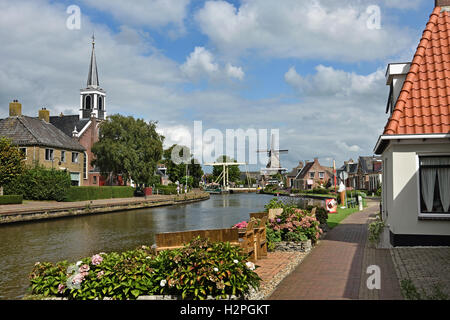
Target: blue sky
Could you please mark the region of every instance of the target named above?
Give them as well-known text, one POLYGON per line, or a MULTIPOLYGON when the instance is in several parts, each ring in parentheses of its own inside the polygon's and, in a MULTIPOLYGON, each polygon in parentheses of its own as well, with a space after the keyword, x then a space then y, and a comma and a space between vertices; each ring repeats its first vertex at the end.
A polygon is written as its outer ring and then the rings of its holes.
MULTIPOLYGON (((34 115, 40 107, 46 106, 54 114, 77 114, 80 90, 86 80, 90 51, 90 36, 95 32, 100 84, 107 92, 107 111, 158 121, 167 144, 186 142, 186 137, 193 132, 193 120, 202 120, 204 129, 215 128, 219 130, 257 128, 280 129, 280 146, 289 150, 289 154, 282 157, 283 167, 292 168, 300 160, 311 160, 317 156, 324 165, 331 165, 334 158, 340 166, 344 160, 372 154, 374 145, 386 122, 385 105, 388 92, 384 77, 387 63, 410 61, 434 5, 434 0, 401 1, 397 0, 333 0, 234 1, 167 0, 129 1, 108 0, 49 1, 45 0, 25 1, 0 0, 0 40, 3 45, 0 69, 0 117, 7 116, 9 102, 16 98, 22 102, 25 114, 34 115), (67 7, 76 4, 81 10, 81 30, 67 30, 67 7), (381 29, 368 29, 365 22, 370 18, 366 10, 374 4, 381 9, 381 29)), ((256 170, 262 166, 258 164, 249 168, 256 170)), ((191 146, 199 143, 191 138, 191 146)))

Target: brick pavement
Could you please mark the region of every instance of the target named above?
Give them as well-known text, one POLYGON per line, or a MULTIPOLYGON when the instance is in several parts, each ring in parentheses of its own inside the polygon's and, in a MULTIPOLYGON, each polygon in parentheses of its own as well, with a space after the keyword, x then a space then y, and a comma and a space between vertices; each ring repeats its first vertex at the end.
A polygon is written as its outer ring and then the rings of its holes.
POLYGON ((396 269, 399 280, 411 280, 423 298, 436 293, 436 285, 450 298, 450 247, 397 247, 391 249, 392 258, 396 269))
POLYGON ((389 251, 378 251, 374 252, 366 251, 367 225, 369 218, 379 211, 378 202, 369 202, 369 208, 351 215, 328 233, 325 239, 321 241, 295 270, 281 282, 269 298, 271 300, 307 300, 352 299, 400 299, 400 291, 392 261, 386 258, 390 256, 389 251), (381 290, 375 295, 366 293, 365 289, 361 289, 363 282, 364 288, 368 275, 364 272, 369 264, 375 264, 381 267, 381 290))

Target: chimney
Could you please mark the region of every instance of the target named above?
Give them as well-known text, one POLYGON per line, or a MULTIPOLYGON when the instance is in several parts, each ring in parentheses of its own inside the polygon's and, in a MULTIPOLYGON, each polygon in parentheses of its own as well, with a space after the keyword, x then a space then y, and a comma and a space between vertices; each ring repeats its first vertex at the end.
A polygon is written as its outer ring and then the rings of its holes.
POLYGON ((18 101, 19 100, 12 100, 14 101, 9 104, 9 116, 21 116, 22 114, 21 110, 22 108, 21 102, 20 104, 18 101))
POLYGON ((450 0, 435 0, 435 7, 441 7, 450 6, 450 0))
POLYGON ((45 122, 49 123, 50 113, 46 108, 41 108, 43 109, 39 110, 39 119, 42 120, 47 121, 45 122))
POLYGON ((319 163, 319 158, 315 157, 317 158, 314 158, 314 163, 317 163, 315 164, 319 163))

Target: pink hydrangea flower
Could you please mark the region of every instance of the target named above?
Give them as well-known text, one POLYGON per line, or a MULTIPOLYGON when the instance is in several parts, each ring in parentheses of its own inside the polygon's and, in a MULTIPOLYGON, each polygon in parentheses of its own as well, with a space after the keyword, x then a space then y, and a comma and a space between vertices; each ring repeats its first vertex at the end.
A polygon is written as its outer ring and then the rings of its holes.
POLYGON ((59 284, 58 287, 58 293, 61 294, 64 292, 65 286, 64 284, 59 284))
POLYGON ((101 264, 102 260, 103 262, 103 257, 98 254, 97 254, 93 256, 92 255, 91 262, 93 265, 97 265, 101 264))
POLYGON ((85 264, 81 266, 80 265, 79 271, 80 273, 84 273, 89 271, 90 270, 89 265, 85 264))
POLYGON ((81 273, 76 274, 73 278, 72 281, 72 283, 75 285, 77 285, 82 283, 84 279, 84 275, 81 273))

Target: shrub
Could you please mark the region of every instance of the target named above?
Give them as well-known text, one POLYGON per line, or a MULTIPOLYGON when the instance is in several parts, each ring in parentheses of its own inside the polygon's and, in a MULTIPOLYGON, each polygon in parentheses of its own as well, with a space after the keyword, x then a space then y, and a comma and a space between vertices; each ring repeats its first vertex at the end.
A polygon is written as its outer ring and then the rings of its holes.
POLYGON ((62 201, 71 185, 71 179, 69 173, 65 171, 53 169, 47 169, 37 166, 26 170, 20 175, 15 177, 12 181, 5 186, 5 194, 14 195, 22 195, 24 199, 31 200, 51 200, 62 201))
POLYGON ((100 199, 123 198, 128 198, 134 196, 134 187, 118 186, 104 186, 100 187, 94 186, 81 186, 79 187, 70 187, 65 196, 64 201, 70 202, 77 201, 96 200, 100 199))
POLYGON ((23 200, 23 196, 21 195, 2 195, 4 196, 0 196, 0 205, 15 204, 22 204, 23 200))
MULTIPOLYGON (((156 190, 153 191, 154 194, 158 193, 159 194, 166 195, 177 194, 177 186, 175 185, 169 185, 167 186, 161 185, 155 187, 156 190)), ((180 187, 180 193, 184 193, 184 189, 183 187, 182 191, 180 187)))
POLYGON ((380 241, 380 236, 385 226, 385 222, 382 220, 380 216, 378 216, 376 220, 373 222, 369 224, 368 229, 369 233, 368 238, 371 243, 376 244, 380 241))
MULTIPOLYGON (((328 216, 328 211, 324 208, 320 207, 316 207, 316 217, 319 222, 321 225, 326 224, 327 224, 328 216)), ((314 207, 315 206, 308 206, 306 210, 311 211, 314 207)))
POLYGON ((314 245, 319 238, 322 231, 319 226, 320 224, 318 220, 305 211, 292 207, 285 207, 283 213, 275 219, 269 219, 269 227, 275 231, 280 231, 282 241, 294 241, 291 239, 310 239, 314 245), (296 233, 296 235, 292 235, 292 233, 296 233))
POLYGON ((135 299, 142 295, 178 295, 185 299, 205 299, 208 295, 224 297, 230 295, 242 296, 252 288, 259 288, 260 277, 253 270, 257 267, 246 261, 239 247, 232 246, 228 243, 219 242, 213 243, 198 237, 180 249, 162 251, 157 257, 149 247, 143 246, 135 250, 122 253, 99 254, 83 259, 76 264, 71 265, 66 261, 55 263, 36 263, 30 275, 31 287, 31 293, 36 295, 65 297, 71 299, 101 299, 105 297, 116 299, 135 299))

